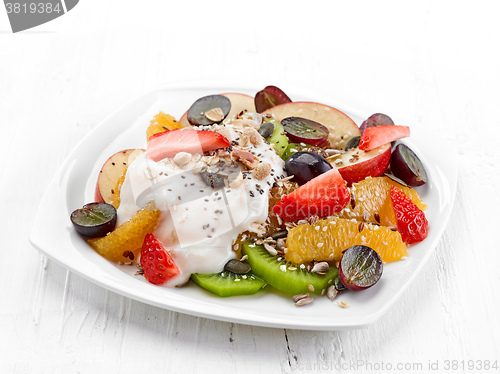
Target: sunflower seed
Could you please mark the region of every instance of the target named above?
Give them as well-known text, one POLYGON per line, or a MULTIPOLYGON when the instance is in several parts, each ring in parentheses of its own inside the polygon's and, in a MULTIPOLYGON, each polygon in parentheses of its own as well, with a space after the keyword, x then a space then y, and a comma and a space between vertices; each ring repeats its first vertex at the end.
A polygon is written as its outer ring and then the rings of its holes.
POLYGON ((336 155, 341 153, 341 151, 337 149, 326 149, 325 151, 328 156, 336 155))
POLYGON ((298 294, 293 296, 292 298, 293 302, 296 302, 302 299, 306 298, 310 296, 308 293, 304 293, 302 294, 298 294))
POLYGON ((311 270, 311 272, 316 273, 324 273, 329 270, 329 265, 327 262, 323 261, 315 264, 311 270))
POLYGON ((278 253, 276 249, 270 245, 266 243, 264 243, 264 246, 265 248, 271 255, 276 256, 278 253))
POLYGON ((294 305, 298 307, 307 305, 313 302, 313 298, 309 296, 309 297, 304 298, 299 300, 294 305))
POLYGON ((277 240, 276 245, 277 249, 283 251, 285 249, 286 245, 286 240, 283 238, 281 238, 277 240))
POLYGON ((336 285, 332 285, 328 287, 326 294, 329 299, 332 300, 341 293, 337 290, 335 286, 336 285))

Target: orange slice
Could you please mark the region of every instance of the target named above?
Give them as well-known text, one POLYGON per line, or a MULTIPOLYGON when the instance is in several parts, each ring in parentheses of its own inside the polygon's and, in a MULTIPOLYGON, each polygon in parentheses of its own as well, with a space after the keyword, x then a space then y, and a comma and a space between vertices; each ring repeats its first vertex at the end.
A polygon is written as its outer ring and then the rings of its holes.
POLYGON ((355 184, 350 188, 351 194, 355 197, 345 209, 334 215, 346 219, 354 219, 358 221, 363 221, 375 223, 379 223, 384 226, 396 227, 397 223, 390 197, 390 190, 393 185, 399 188, 422 210, 426 210, 426 206, 418 194, 414 189, 402 185, 387 177, 383 176, 374 178, 370 177, 355 184))
POLYGON ((121 188, 125 179, 126 174, 126 170, 125 170, 117 181, 114 191, 115 191, 115 193, 111 195, 111 200, 110 204, 114 206, 117 210, 120 205, 121 201, 120 196, 121 188))
POLYGON ((342 251, 354 245, 367 245, 376 251, 384 262, 390 262, 397 261, 408 255, 406 246, 403 242, 399 233, 387 227, 333 217, 325 220, 320 220, 315 224, 300 224, 289 231, 286 243, 287 250, 285 256, 287 260, 297 263, 305 263, 313 261, 339 261, 342 256, 342 251))
POLYGON ((137 257, 140 251, 145 237, 147 233, 152 233, 160 217, 160 211, 147 207, 140 210, 136 215, 102 238, 94 238, 87 241, 101 256, 113 261, 128 261, 137 257), (133 253, 132 259, 127 255, 127 251, 133 253))
POLYGON ((161 111, 155 116, 154 116, 147 130, 147 139, 149 140, 150 137, 158 133, 163 132, 174 129, 178 129, 183 128, 180 122, 176 121, 174 117, 161 111))

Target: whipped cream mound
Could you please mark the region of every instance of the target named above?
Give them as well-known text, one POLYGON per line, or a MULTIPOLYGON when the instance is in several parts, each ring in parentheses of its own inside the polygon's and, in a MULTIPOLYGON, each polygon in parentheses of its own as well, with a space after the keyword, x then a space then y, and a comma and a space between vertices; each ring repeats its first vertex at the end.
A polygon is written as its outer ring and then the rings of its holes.
POLYGON ((118 212, 118 226, 136 214, 139 209, 151 202, 161 211, 160 220, 153 233, 171 254, 180 271, 179 275, 165 283, 167 287, 180 286, 187 282, 192 273, 213 273, 222 271, 228 260, 236 257, 232 249, 232 243, 241 232, 248 231, 262 233, 263 226, 268 216, 269 190, 276 181, 285 177, 284 162, 273 149, 257 132, 262 121, 262 115, 252 113, 227 120, 222 124, 197 128, 218 132, 230 141, 232 147, 205 155, 180 152, 174 157, 155 162, 148 158, 145 153, 137 157, 129 167, 120 194, 121 203, 118 212))

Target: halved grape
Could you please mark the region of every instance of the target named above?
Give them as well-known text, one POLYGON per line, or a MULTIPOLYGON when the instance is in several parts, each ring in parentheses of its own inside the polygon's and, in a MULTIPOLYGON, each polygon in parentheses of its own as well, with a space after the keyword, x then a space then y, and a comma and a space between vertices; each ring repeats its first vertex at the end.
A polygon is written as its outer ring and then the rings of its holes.
POLYGON ((310 180, 325 172, 329 171, 332 167, 330 163, 320 155, 310 152, 299 151, 291 155, 285 163, 285 168, 288 175, 294 175, 293 181, 297 182, 300 186, 306 183, 310 180))
POLYGON ((394 123, 390 117, 384 114, 380 113, 376 113, 372 115, 368 118, 368 119, 364 121, 360 127, 361 134, 362 133, 363 133, 366 128, 385 125, 394 125, 394 123))
POLYGON ((187 114, 187 118, 190 124, 194 126, 206 125, 210 125, 214 123, 220 123, 228 114, 231 108, 231 102, 226 96, 220 95, 209 95, 198 99, 193 103, 189 109, 187 114), (223 118, 219 120, 214 120, 215 117, 209 113, 212 110, 217 110, 217 107, 221 109, 223 118))
POLYGON ((381 277, 383 272, 383 263, 378 253, 368 246, 360 245, 355 245, 344 251, 339 267, 340 279, 346 288, 357 291, 366 289, 377 283, 381 277))
POLYGON ((390 164, 392 173, 408 185, 413 187, 420 186, 426 183, 428 179, 426 171, 422 163, 416 154, 407 146, 403 144, 398 144, 392 154, 390 164))
POLYGON ((100 202, 95 202, 84 205, 81 209, 76 210, 71 213, 70 218, 77 232, 83 236, 95 238, 96 237, 102 237, 113 230, 116 224, 117 216, 117 212, 113 205, 100 202))
POLYGON ((282 90, 275 86, 268 86, 256 93, 254 100, 256 109, 260 114, 264 111, 277 105, 287 103, 292 101, 282 90))
POLYGON ((299 117, 286 117, 281 122, 287 135, 292 142, 300 143, 304 143, 312 145, 319 145, 328 140, 329 129, 317 122, 307 119, 299 117))

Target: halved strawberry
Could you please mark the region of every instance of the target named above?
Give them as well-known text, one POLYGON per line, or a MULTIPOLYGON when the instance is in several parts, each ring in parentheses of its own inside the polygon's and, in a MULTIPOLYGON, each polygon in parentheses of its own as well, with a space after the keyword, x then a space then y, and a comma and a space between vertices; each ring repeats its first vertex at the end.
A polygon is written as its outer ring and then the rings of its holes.
POLYGON ((390 196, 393 206, 397 222, 397 228, 401 235, 403 241, 409 244, 421 241, 427 237, 428 231, 428 222, 423 211, 418 208, 397 186, 392 186, 390 192, 390 196))
POLYGON ((204 131, 192 129, 176 129, 159 133, 152 136, 149 140, 146 152, 146 156, 155 161, 159 161, 165 158, 169 158, 174 157, 178 152, 199 153, 203 153, 212 150, 229 147, 230 143, 227 138, 220 134, 212 131, 204 131))
POLYGON ((179 274, 179 270, 170 255, 168 251, 166 251, 162 244, 158 241, 154 235, 149 233, 146 236, 142 245, 140 261, 141 266, 144 271, 144 277, 151 283, 157 285, 162 285, 170 279, 179 274))
POLYGON ((316 215, 320 218, 328 217, 344 208, 350 200, 350 194, 345 182, 336 168, 334 168, 312 179, 308 182, 284 197, 273 207, 273 212, 283 218, 289 220, 294 220, 305 219, 316 215))
POLYGON ((364 151, 368 151, 375 148, 380 146, 402 138, 410 136, 410 130, 408 126, 388 125, 378 126, 366 128, 363 133, 359 145, 359 149, 364 151))

